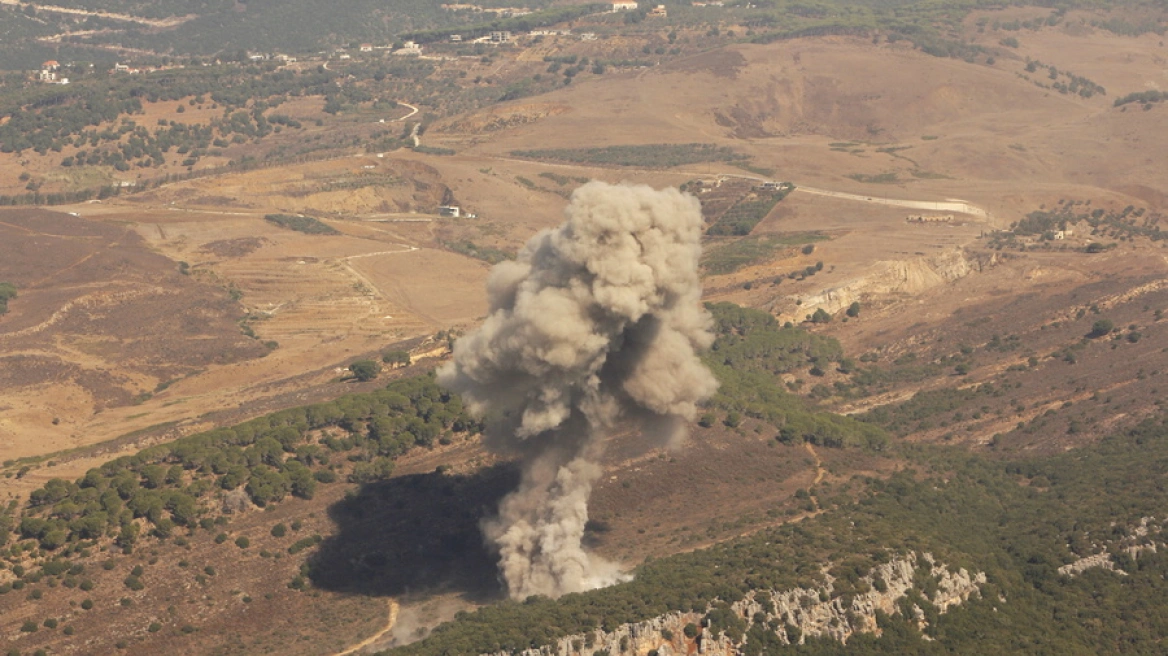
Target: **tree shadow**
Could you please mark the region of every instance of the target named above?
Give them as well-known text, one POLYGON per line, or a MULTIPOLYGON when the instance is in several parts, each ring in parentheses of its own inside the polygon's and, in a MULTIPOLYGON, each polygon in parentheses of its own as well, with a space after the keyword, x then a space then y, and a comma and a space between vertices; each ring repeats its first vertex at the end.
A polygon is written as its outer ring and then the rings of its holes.
POLYGON ((332 505, 328 512, 339 528, 335 534, 324 540, 310 561, 310 578, 317 588, 341 592, 391 596, 457 593, 475 601, 499 598, 505 591, 498 577, 497 556, 486 547, 479 527, 481 519, 493 515, 501 498, 517 486, 520 474, 513 463, 503 463, 464 476, 439 472, 402 476, 362 485, 358 492, 332 505))

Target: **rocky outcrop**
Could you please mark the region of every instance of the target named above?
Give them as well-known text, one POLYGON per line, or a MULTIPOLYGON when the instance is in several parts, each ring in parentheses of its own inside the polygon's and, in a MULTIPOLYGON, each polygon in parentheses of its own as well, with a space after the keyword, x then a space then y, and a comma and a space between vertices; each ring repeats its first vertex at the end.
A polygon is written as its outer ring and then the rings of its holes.
POLYGON ((846 308, 853 302, 903 295, 910 295, 957 280, 966 276, 995 266, 998 262, 996 253, 974 254, 958 247, 930 257, 921 256, 910 259, 878 262, 872 273, 802 299, 801 311, 812 312, 820 307, 831 314, 846 308))
MULTIPOLYGON (((876 567, 864 578, 868 592, 851 595, 834 595, 834 580, 825 572, 826 584, 818 588, 797 588, 783 591, 755 590, 730 606, 736 617, 741 618, 747 628, 759 624, 774 632, 783 644, 802 643, 808 637, 825 635, 845 643, 854 633, 878 633, 877 611, 892 615, 900 612, 899 602, 922 580, 932 580, 934 590, 928 600, 942 613, 976 595, 986 580, 985 573, 971 574, 962 568, 953 572, 926 554, 909 554, 876 567)), ((521 656, 575 656, 594 653, 675 656, 689 654, 707 654, 713 656, 730 656, 738 654, 744 642, 735 641, 722 631, 704 624, 706 612, 674 612, 641 622, 623 625, 610 631, 599 630, 567 636, 550 645, 520 652, 521 656)), ((925 627, 925 613, 914 606, 914 615, 919 627, 925 627)), ((489 656, 511 656, 502 652, 489 656)))
POLYGON ((1166 547, 1168 543, 1153 538, 1163 532, 1163 525, 1156 522, 1155 517, 1143 517, 1139 524, 1127 530, 1127 535, 1104 545, 1099 553, 1084 557, 1058 568, 1058 574, 1073 577, 1089 569, 1098 568, 1112 571, 1121 576, 1127 576, 1127 572, 1116 566, 1113 554, 1124 554, 1134 560, 1144 553, 1157 553, 1159 547, 1166 547))
MULTIPOLYGON (((1103 552, 1082 558, 1072 563, 1059 567, 1057 572, 1061 575, 1070 576, 1075 576, 1089 569, 1096 568, 1100 568, 1110 570, 1116 570, 1115 565, 1110 552, 1104 551, 1103 552)), ((1121 569, 1118 573, 1125 574, 1121 569)))

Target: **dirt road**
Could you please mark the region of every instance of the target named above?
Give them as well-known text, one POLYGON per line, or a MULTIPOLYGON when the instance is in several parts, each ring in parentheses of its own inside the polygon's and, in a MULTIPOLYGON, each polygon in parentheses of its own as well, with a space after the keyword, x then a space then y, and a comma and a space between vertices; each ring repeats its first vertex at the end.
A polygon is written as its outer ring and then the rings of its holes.
POLYGON ((988 219, 988 211, 961 200, 952 199, 945 201, 919 201, 887 198, 833 191, 797 185, 794 191, 810 194, 863 202, 916 209, 960 213, 988 219))
POLYGON ((389 611, 387 622, 385 626, 377 633, 369 637, 357 644, 335 654, 334 656, 348 656, 356 653, 380 639, 393 630, 395 625, 399 609, 399 606, 393 599, 387 600, 389 611))
POLYGON ((814 486, 819 485, 822 481, 827 471, 822 466, 822 461, 812 446, 809 442, 805 442, 804 445, 806 449, 815 460, 816 476, 812 484, 814 486))
MULTIPOLYGON (((79 9, 42 4, 37 3, 35 7, 37 11, 44 11, 77 15, 98 17, 118 21, 136 23, 153 27, 173 27, 189 20, 194 16, 173 17, 158 20, 123 14, 79 9)), ((0 0, 0 4, 19 6, 23 4, 20 0, 0 0)))
MULTIPOLYGON (((984 209, 962 200, 952 199, 941 201, 896 199, 870 195, 865 195, 834 191, 805 186, 795 183, 794 191, 854 201, 924 210, 961 213, 985 219, 989 219, 989 213, 984 209)), ((685 170, 676 170, 667 172, 687 177, 720 177, 746 179, 761 182, 768 181, 764 178, 742 174, 726 173, 712 175, 708 173, 703 174, 685 170)), ((548 162, 537 162, 543 166, 576 170, 592 168, 585 165, 548 162)), ((511 162, 533 163, 532 160, 494 156, 492 160, 511 162)), ((641 169, 629 167, 621 170, 660 174, 664 172, 656 169, 641 169)))

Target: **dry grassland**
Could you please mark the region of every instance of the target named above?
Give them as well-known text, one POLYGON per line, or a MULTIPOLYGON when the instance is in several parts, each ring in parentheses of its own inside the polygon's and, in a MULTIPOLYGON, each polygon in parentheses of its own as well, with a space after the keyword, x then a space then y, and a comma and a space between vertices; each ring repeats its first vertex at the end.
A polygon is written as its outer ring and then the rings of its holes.
MULTIPOLYGON (((786 244, 731 273, 706 276, 706 299, 761 307, 795 323, 822 307, 838 318, 813 328, 841 340, 849 356, 870 355, 882 364, 964 357, 965 375, 952 369, 863 398, 825 397, 825 407, 854 414, 926 391, 990 382, 1008 389, 976 412, 915 425, 911 439, 951 441, 986 450, 996 436, 1026 426, 1004 450, 1058 451, 1154 412, 1168 365, 1168 325, 1154 311, 1168 308, 1164 243, 1136 237, 1098 255, 1082 252, 1089 241, 1117 241, 1080 230, 1049 250, 993 249, 987 235, 1061 199, 1091 200, 1091 209, 1167 211, 1165 106, 1113 108, 1114 97, 1149 88, 1168 88, 1164 48, 1155 37, 1123 38, 1086 28, 1075 11, 1059 29, 976 33, 975 20, 1045 17, 1046 10, 1009 10, 971 16, 969 37, 989 47, 1008 35, 1021 42, 990 64, 929 57, 904 45, 837 37, 727 47, 644 70, 595 76, 558 91, 435 122, 423 143, 456 149, 451 157, 400 151, 379 157, 354 150, 336 159, 183 181, 119 199, 49 210, 0 210, 0 281, 14 281, 21 292, 0 321, 0 461, 84 448, 5 481, 4 494, 21 495, 53 476, 67 477, 151 442, 361 388, 339 380, 348 363, 394 346, 440 358, 446 349, 436 332, 470 327, 485 313, 486 264, 443 246, 457 241, 513 253, 536 231, 560 222, 570 189, 590 178, 665 186, 726 175, 783 180, 859 198, 793 192, 754 228, 752 236, 777 240, 811 232, 823 237, 811 252, 786 244), (728 146, 750 157, 754 172, 722 162, 658 169, 528 161, 511 155, 512 150, 696 142, 728 146), (1063 95, 1023 78, 1027 56, 1089 78, 1109 91, 1093 98, 1063 95), (905 222, 918 211, 877 200, 941 202, 960 199, 984 211, 934 225, 905 222), (308 236, 264 221, 267 213, 303 213, 317 217, 341 234, 308 236), (1121 327, 1118 338, 1083 340, 1100 316, 1121 327), (456 203, 478 218, 441 219, 435 209, 456 203), (857 301, 861 316, 844 322, 841 311, 857 301), (789 276, 822 263, 815 275, 789 276)), ((446 567, 482 587, 494 568, 479 546, 477 526, 436 521, 408 500, 441 498, 458 518, 487 508, 514 475, 474 444, 459 443, 410 454, 380 489, 388 502, 358 519, 339 515, 343 485, 330 486, 311 503, 295 500, 233 519, 230 537, 248 536, 254 545, 244 551, 201 530, 183 557, 193 569, 163 557, 130 609, 107 608, 105 634, 133 635, 132 653, 338 652, 385 627, 385 603, 342 584, 307 595, 288 590, 295 559, 260 559, 259 550, 287 548, 267 532, 276 521, 304 520, 304 532, 345 536, 321 548, 360 584, 362 559, 402 546, 404 580, 446 567), (176 606, 157 635, 144 629, 168 605, 176 606), (443 497, 453 477, 470 492, 465 500, 443 497), (219 572, 207 583, 194 578, 208 564, 219 572), (179 635, 186 622, 200 631, 179 635)), ((698 429, 685 449, 646 452, 626 433, 611 438, 605 477, 593 495, 589 541, 601 554, 627 563, 700 546, 816 511, 792 495, 814 484, 840 486, 854 475, 885 475, 897 463, 862 450, 805 450, 775 443, 773 429, 747 418, 739 428, 698 429)), ((70 618, 82 636, 102 633, 98 622, 63 606, 35 611, 70 618)), ((831 370, 817 379, 798 371, 783 380, 802 390, 849 380, 831 370)), ((14 193, 20 162, 0 155, 0 193, 14 193)), ((299 117, 320 113, 317 101, 295 100, 278 110, 299 117)), ((450 607, 468 607, 499 593, 486 585, 450 607)), ((121 569, 97 575, 99 588, 120 589, 121 569)), ((30 162, 34 177, 59 175, 55 162, 30 162)), ((183 120, 210 120, 216 110, 187 106, 183 120)), ((178 117, 169 106, 148 108, 143 121, 178 117)), ((536 70, 544 51, 532 50, 517 64, 536 70)), ((50 643, 44 631, 26 639, 50 643)))

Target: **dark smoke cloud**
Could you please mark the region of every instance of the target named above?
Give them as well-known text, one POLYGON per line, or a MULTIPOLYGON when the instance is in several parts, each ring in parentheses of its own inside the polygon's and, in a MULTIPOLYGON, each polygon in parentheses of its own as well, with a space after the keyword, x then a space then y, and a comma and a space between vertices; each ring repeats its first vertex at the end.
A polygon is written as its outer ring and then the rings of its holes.
POLYGON ((471 412, 487 420, 486 444, 496 452, 520 456, 524 469, 520 486, 501 502, 498 516, 484 523, 484 535, 500 553, 500 568, 512 597, 519 599, 535 594, 555 596, 611 584, 623 578, 618 568, 586 552, 581 544, 587 517, 587 499, 601 472, 598 461, 605 432, 619 419, 639 422, 646 439, 658 445, 681 437, 699 402, 713 394, 717 382, 696 356, 713 342, 710 317, 701 306, 698 267, 702 222, 698 200, 676 190, 593 182, 576 189, 566 210, 567 220, 557 228, 534 235, 515 261, 496 265, 487 282, 491 313, 480 328, 457 341, 453 360, 438 371, 441 384, 461 394, 471 412))

